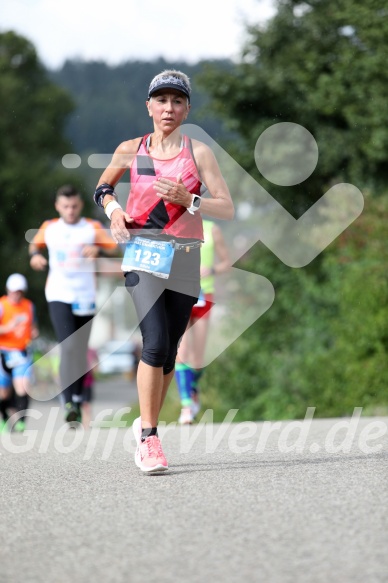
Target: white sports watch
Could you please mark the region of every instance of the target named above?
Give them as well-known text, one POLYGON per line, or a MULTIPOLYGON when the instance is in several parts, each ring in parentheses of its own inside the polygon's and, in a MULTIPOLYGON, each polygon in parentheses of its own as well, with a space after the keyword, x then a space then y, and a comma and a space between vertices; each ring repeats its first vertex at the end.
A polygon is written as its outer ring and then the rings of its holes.
POLYGON ((195 194, 193 194, 191 205, 191 206, 187 208, 187 209, 190 214, 194 214, 194 212, 199 210, 201 202, 201 197, 195 194))

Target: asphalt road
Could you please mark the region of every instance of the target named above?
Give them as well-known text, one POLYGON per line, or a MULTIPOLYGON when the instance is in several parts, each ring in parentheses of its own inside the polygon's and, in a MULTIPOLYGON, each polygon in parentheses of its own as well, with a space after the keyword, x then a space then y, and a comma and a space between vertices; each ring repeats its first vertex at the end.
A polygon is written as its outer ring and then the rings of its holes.
MULTIPOLYGON (((118 376, 109 377, 105 380, 97 380, 93 389, 94 393, 92 403, 92 418, 94 419, 99 416, 102 420, 107 419, 124 408, 130 407, 131 403, 137 403, 137 392, 135 380, 129 380, 123 375, 116 375, 118 376)), ((31 400, 30 407, 35 413, 31 414, 28 423, 29 428, 43 431, 60 430, 63 425, 63 414, 58 397, 48 401, 43 401, 31 400)), ((41 396, 43 399, 46 393, 43 391, 41 396)))
MULTIPOLYGON (((165 475, 143 476, 132 462, 135 444, 130 429, 67 430, 57 419, 54 429, 46 425, 36 429, 29 423, 29 434, 1 436, 0 453, 1 490, 0 503, 0 583, 102 583, 203 582, 207 581, 283 583, 386 583, 388 579, 388 432, 388 418, 357 418, 349 419, 313 420, 302 425, 285 423, 203 424, 182 428, 171 425, 160 429, 164 449, 171 468, 165 475)), ((98 401, 117 410, 128 403, 128 389, 135 396, 133 385, 102 387, 98 401)), ((37 404, 47 417, 50 409, 47 404, 37 404)))

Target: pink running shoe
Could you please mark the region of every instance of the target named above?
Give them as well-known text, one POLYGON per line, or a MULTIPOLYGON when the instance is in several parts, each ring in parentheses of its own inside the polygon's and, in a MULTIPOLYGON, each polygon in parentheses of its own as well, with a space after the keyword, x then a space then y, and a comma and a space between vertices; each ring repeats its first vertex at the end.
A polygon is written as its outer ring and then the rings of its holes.
POLYGON ((168 465, 162 449, 161 443, 158 437, 154 435, 155 436, 150 436, 140 443, 139 450, 139 462, 138 466, 143 472, 148 473, 159 472, 168 470, 168 465))
POLYGON ((135 462, 136 466, 140 468, 140 451, 141 435, 142 431, 141 422, 141 417, 137 417, 134 421, 132 425, 132 430, 136 441, 135 462))

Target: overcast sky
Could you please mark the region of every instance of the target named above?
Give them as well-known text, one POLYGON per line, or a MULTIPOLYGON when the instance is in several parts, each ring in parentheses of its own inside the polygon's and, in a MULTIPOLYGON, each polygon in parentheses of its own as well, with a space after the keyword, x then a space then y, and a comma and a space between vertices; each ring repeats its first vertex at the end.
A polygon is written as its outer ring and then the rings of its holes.
POLYGON ((59 68, 67 58, 80 58, 86 60, 103 60, 110 64, 115 65, 127 60, 153 60, 158 57, 163 57, 167 60, 183 60, 193 63, 203 58, 237 58, 244 43, 245 22, 256 23, 264 22, 274 14, 274 0, 193 0, 189 2, 181 0, 106 0, 102 2, 95 0, 0 0, 0 31, 12 30, 28 38, 34 45, 41 60, 48 68, 59 68))

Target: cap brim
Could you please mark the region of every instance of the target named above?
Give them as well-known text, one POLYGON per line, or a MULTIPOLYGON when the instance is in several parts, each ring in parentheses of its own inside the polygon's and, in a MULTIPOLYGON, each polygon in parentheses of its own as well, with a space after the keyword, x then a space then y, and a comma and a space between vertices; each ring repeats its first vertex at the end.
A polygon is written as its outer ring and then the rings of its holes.
POLYGON ((184 90, 181 86, 178 86, 172 83, 162 83, 153 89, 148 95, 149 98, 153 95, 167 89, 173 90, 184 95, 190 102, 190 97, 189 93, 184 90))

